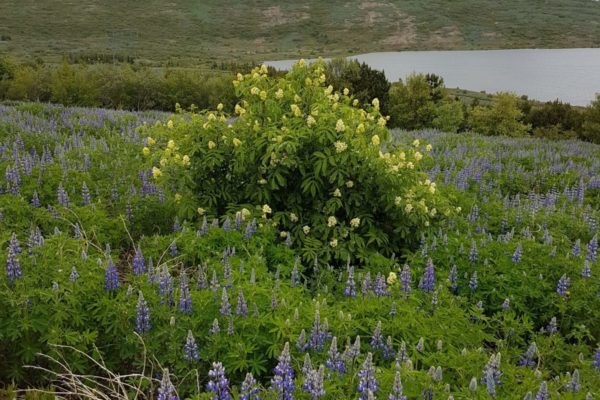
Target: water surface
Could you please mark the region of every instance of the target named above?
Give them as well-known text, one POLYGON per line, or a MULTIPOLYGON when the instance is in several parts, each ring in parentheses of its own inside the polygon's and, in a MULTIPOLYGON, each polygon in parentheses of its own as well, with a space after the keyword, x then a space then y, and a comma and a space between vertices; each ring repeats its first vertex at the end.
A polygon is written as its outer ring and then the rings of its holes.
MULTIPOLYGON (((510 91, 520 95, 526 95, 533 99, 548 101, 557 99, 576 105, 586 105, 595 98, 595 93, 600 92, 600 48, 583 48, 581 49, 526 49, 504 50, 448 51, 414 51, 369 53, 350 57, 366 63, 376 69, 383 70, 390 81, 396 81, 404 78, 413 72, 434 73, 443 77, 447 87, 459 87, 465 89, 494 93, 500 91, 510 91)), ((268 61, 266 64, 282 69, 289 69, 295 60, 268 61)))

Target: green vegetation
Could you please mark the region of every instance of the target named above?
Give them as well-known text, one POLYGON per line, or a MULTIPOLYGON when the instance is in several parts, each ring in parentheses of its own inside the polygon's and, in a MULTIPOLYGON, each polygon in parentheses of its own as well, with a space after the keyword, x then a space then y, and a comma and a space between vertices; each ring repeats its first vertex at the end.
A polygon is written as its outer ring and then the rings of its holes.
POLYGON ((109 62, 133 60, 142 63, 180 65, 207 65, 220 60, 267 60, 380 51, 444 49, 538 48, 600 47, 600 4, 591 0, 510 0, 506 1, 480 0, 446 0, 340 1, 324 1, 312 0, 303 2, 216 0, 135 1, 101 2, 91 0, 67 1, 3 0, 0 16, 0 51, 31 61, 38 58, 58 63, 65 56, 81 60, 109 62))

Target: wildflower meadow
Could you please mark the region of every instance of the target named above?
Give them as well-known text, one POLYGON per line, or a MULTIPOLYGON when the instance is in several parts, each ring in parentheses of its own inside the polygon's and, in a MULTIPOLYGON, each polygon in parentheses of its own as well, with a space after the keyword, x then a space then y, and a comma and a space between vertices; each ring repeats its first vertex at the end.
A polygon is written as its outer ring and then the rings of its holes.
POLYGON ((486 137, 474 134, 389 130, 377 100, 363 105, 348 91, 336 92, 324 82, 323 63, 299 63, 286 76, 270 77, 264 67, 237 76, 233 83, 238 101, 232 116, 216 103, 213 111, 131 112, 30 103, 0 106, 0 372, 0 396, 29 398, 270 400, 312 399, 600 399, 600 264, 598 253, 600 214, 600 146, 589 143, 528 138, 486 137))

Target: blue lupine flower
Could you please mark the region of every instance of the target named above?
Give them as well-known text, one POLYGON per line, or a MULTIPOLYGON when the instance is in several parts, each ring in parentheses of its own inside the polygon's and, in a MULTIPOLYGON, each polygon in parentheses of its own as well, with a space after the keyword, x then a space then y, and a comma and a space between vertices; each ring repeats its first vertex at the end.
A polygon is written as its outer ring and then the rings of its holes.
POLYGON ((453 265, 451 269, 448 277, 448 281, 449 281, 451 285, 450 288, 452 292, 456 292, 458 288, 458 283, 457 285, 458 279, 458 274, 456 265, 453 265))
POLYGON ((557 332, 558 332, 557 320, 556 317, 552 317, 551 320, 546 328, 546 331, 551 335, 557 332))
POLYGON ((407 348, 405 341, 402 341, 396 354, 395 362, 398 369, 404 363, 409 360, 409 358, 407 348))
POLYGON ((488 371, 486 377, 485 384, 486 382, 486 389, 488 393, 492 398, 496 398, 496 384, 493 375, 492 371, 488 371))
POLYGON ((520 262, 522 254, 522 246, 519 242, 513 254, 512 258, 512 262, 515 263, 515 264, 520 262))
POLYGON ((175 217, 175 218, 172 229, 174 233, 180 232, 182 228, 179 220, 178 217, 175 217))
POLYGON ((238 294, 236 310, 236 315, 239 316, 248 316, 248 309, 246 301, 241 288, 238 289, 238 294))
POLYGON ((312 400, 318 400, 322 398, 325 394, 324 383, 324 366, 322 365, 317 369, 312 369, 306 374, 304 383, 302 386, 303 390, 309 395, 312 400))
POLYGON ((394 316, 397 314, 397 307, 396 302, 393 302, 391 306, 391 309, 389 315, 393 317, 394 316))
POLYGON ((41 207, 41 203, 36 189, 33 193, 31 201, 31 205, 35 208, 39 208, 41 207))
POLYGON ((368 296, 368 293, 371 289, 371 279, 370 272, 367 272, 364 277, 361 284, 361 291, 363 298, 368 296))
POLYGON ((184 314, 192 315, 193 310, 192 299, 187 277, 185 271, 182 267, 182 271, 180 275, 180 282, 179 305, 179 310, 184 314))
POLYGON ((375 369, 373 363, 372 357, 372 353, 369 352, 366 357, 361 369, 358 373, 359 381, 357 388, 360 400, 369 400, 369 391, 373 396, 378 390, 378 385, 375 376, 375 369))
POLYGON ((556 291, 559 296, 566 296, 568 290, 570 286, 570 279, 565 275, 567 274, 563 274, 559 280, 558 282, 556 291))
POLYGON ((371 343, 370 341, 371 348, 375 351, 378 349, 382 348, 384 343, 383 341, 382 330, 382 324, 379 320, 375 328, 371 337, 371 343))
POLYGON ((209 377, 209 381, 206 387, 208 391, 214 393, 210 400, 228 400, 232 399, 229 390, 229 382, 225 374, 225 370, 221 362, 213 362, 212 367, 209 371, 208 375, 209 377))
POLYGON ((233 318, 231 317, 230 316, 228 320, 228 324, 227 335, 229 336, 233 336, 234 332, 234 327, 233 318))
POLYGON ((337 341, 337 337, 333 336, 331 344, 328 353, 328 357, 325 364, 332 372, 337 372, 340 376, 344 374, 347 370, 345 361, 343 356, 338 350, 337 341))
POLYGON ((316 351, 323 350, 326 339, 330 336, 326 328, 326 324, 321 324, 319 309, 315 309, 315 316, 308 343, 307 344, 307 348, 312 349, 316 351))
POLYGON ((293 395, 295 390, 294 375, 294 371, 291 365, 291 359, 289 349, 289 342, 286 342, 283 350, 278 359, 278 363, 274 370, 274 376, 271 380, 271 390, 274 391, 278 400, 293 400, 293 395))
POLYGON ((506 298, 503 303, 502 302, 501 308, 506 311, 507 310, 510 308, 510 299, 508 298, 506 298))
POLYGON ((58 204, 66 208, 70 208, 69 207, 70 202, 68 194, 62 185, 63 184, 59 184, 59 187, 57 191, 57 196, 58 204))
POLYGON ((133 273, 135 275, 140 275, 146 272, 145 260, 140 246, 138 245, 136 249, 135 248, 135 253, 132 261, 133 273))
POLYGON ((535 400, 550 400, 550 396, 548 392, 547 383, 546 381, 543 381, 540 386, 538 393, 536 395, 535 400))
POLYGON ((88 206, 91 202, 91 197, 89 189, 86 184, 87 183, 83 182, 82 187, 81 196, 82 194, 82 202, 83 206, 88 206))
POLYGON ((151 323, 150 310, 142 292, 140 290, 136 311, 136 330, 139 334, 143 334, 151 329, 151 323))
POLYGON ((75 282, 80 276, 75 266, 72 266, 72 269, 70 274, 69 279, 71 282, 75 282))
POLYGON ((581 389, 580 379, 580 375, 578 369, 575 369, 569 381, 565 386, 565 388, 568 392, 575 393, 579 392, 581 389))
POLYGON ((199 360, 200 358, 198 350, 198 346, 191 330, 188 330, 188 332, 184 346, 183 353, 184 351, 184 359, 189 362, 194 362, 199 360))
POLYGON ((118 273, 116 268, 111 258, 109 256, 107 263, 105 274, 105 290, 109 291, 119 289, 119 284, 118 273))
POLYGON ((243 382, 240 389, 240 395, 239 400, 261 400, 261 397, 259 395, 260 390, 256 381, 251 373, 247 373, 243 382))
POLYGON ((389 295, 385 278, 381 273, 378 273, 375 279, 375 281, 373 287, 373 291, 377 297, 380 297, 389 295))
POLYGON ((203 220, 201 226, 198 230, 196 234, 198 237, 203 236, 207 234, 209 229, 208 224, 206 217, 205 215, 203 218, 203 220))
POLYGON ((501 385, 502 383, 501 379, 502 373, 500 370, 501 358, 501 353, 492 354, 489 359, 483 372, 484 377, 481 379, 483 383, 487 383, 488 377, 492 377, 494 381, 495 385, 501 385))
POLYGON ((214 334, 212 335, 217 334, 220 332, 220 328, 219 324, 218 319, 215 318, 213 321, 211 328, 209 328, 209 333, 214 334))
POLYGON ((344 295, 351 297, 355 297, 357 296, 355 279, 354 278, 354 267, 352 266, 348 266, 348 278, 346 282, 346 286, 344 290, 344 295))
POLYGON ((594 359, 592 363, 592 365, 596 371, 600 372, 600 348, 598 348, 595 353, 594 359))
MULTIPOLYGON (((33 249, 37 247, 42 247, 44 244, 45 240, 43 236, 39 227, 36 226, 31 228, 27 243, 28 250, 28 254, 31 255, 33 254, 33 249)), ((78 227, 78 223, 76 226, 78 227)))
POLYGON ((161 303, 163 304, 166 302, 170 306, 174 306, 174 288, 173 279, 169 272, 167 265, 163 263, 163 266, 159 274, 159 294, 161 297, 161 303))
POLYGON ((473 238, 471 245, 469 256, 469 260, 470 262, 474 262, 477 261, 478 257, 478 252, 477 245, 474 239, 473 238))
POLYGON ((220 314, 226 316, 230 316, 231 314, 231 306, 229 300, 228 294, 227 293, 227 289, 224 287, 222 291, 221 301, 220 314))
POLYGON ((586 259, 584 262, 584 266, 581 273, 581 277, 584 278, 591 278, 591 270, 590 261, 586 259))
MULTIPOLYGON (((361 353, 361 348, 360 337, 361 336, 357 335, 354 343, 352 346, 348 346, 345 350, 345 354, 344 354, 347 359, 354 359, 358 357, 361 353)), ((348 338, 348 343, 350 343, 350 338, 348 338)))
POLYGON ((22 277, 22 271, 18 255, 21 251, 20 245, 17 238, 15 233, 13 233, 8 247, 7 261, 6 262, 7 275, 10 282, 14 282, 18 278, 22 277))
POLYGON ((383 344, 382 349, 383 358, 386 359, 390 359, 394 357, 395 353, 393 347, 393 341, 391 336, 388 336, 385 343, 383 344))
POLYGON ((169 246, 169 253, 171 257, 174 257, 178 255, 179 253, 178 247, 177 246, 176 241, 173 241, 169 246))
POLYGON ((415 347, 416 351, 420 352, 418 353, 423 353, 424 349, 424 338, 422 337, 421 336, 417 343, 415 347))
POLYGON ((404 297, 408 299, 410 295, 411 290, 412 278, 411 272, 409 267, 406 263, 403 267, 400 277, 401 285, 400 290, 404 293, 404 297))
POLYGON ((581 240, 579 239, 577 239, 573 246, 572 250, 572 254, 573 256, 577 257, 580 255, 581 251, 581 240))
POLYGON ((249 239, 250 238, 256 233, 257 229, 257 224, 255 219, 253 219, 248 225, 247 223, 246 230, 244 236, 245 239, 249 239))
POLYGON ((295 287, 299 285, 300 283, 299 273, 298 268, 299 258, 296 258, 291 274, 291 276, 290 283, 291 287, 295 287))
POLYGON ((520 366, 532 367, 536 366, 536 361, 535 363, 534 359, 536 356, 537 350, 537 346, 535 342, 532 342, 523 356, 520 357, 518 364, 520 366))
POLYGON ((305 329, 302 329, 300 334, 296 342, 296 346, 299 351, 306 351, 308 347, 306 337, 306 333, 305 329))
POLYGON ((431 258, 429 258, 426 267, 424 271, 422 287, 423 292, 427 293, 435 291, 435 268, 431 258))
POLYGON ((163 371, 161 383, 160 387, 158 389, 158 393, 157 400, 180 400, 176 393, 175 389, 170 380, 169 373, 169 369, 164 369, 163 371))
POLYGON ((231 225, 231 221, 229 217, 226 217, 225 221, 224 222, 222 227, 225 232, 230 232, 232 228, 231 225))
POLYGON ((395 376, 394 383, 392 388, 392 392, 388 395, 388 400, 407 400, 407 396, 403 395, 403 387, 401 379, 400 371, 398 370, 397 369, 395 376))
POLYGON ((475 270, 472 275, 469 282, 469 288, 474 291, 475 290, 476 290, 478 286, 478 282, 477 273, 475 270))

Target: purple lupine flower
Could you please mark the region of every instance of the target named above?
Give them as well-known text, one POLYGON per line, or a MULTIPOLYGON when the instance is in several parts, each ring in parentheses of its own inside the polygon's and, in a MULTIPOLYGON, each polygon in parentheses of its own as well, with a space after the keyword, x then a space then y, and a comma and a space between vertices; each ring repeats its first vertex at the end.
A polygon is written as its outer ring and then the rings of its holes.
POLYGON ((183 267, 180 276, 179 306, 179 310, 184 314, 192 315, 193 310, 192 299, 187 277, 187 275, 183 267))
POLYGON ((158 389, 158 393, 157 400, 180 400, 176 393, 173 385, 170 380, 169 373, 169 369, 164 369, 163 371, 161 383, 160 387, 158 389))
POLYGON ((260 390, 258 386, 257 382, 251 373, 247 373, 243 382, 240 389, 240 395, 239 400, 261 400, 261 397, 259 395, 260 390))
POLYGON ((581 277, 584 278, 591 278, 591 270, 590 261, 586 259, 584 262, 584 265, 581 273, 581 277))
POLYGON ((396 302, 393 302, 391 306, 391 309, 389 315, 393 317, 394 316, 397 314, 397 307, 396 302))
POLYGON ((388 396, 388 400, 407 400, 407 396, 403 395, 403 387, 401 379, 400 371, 396 369, 396 372, 394 382, 392 389, 392 391, 388 396))
POLYGON ((581 253, 581 240, 579 239, 577 239, 573 246, 572 251, 572 255, 576 257, 578 257, 581 253))
POLYGON ((236 212, 234 226, 235 230, 240 231, 243 223, 243 218, 244 220, 243 214, 240 212, 236 212))
POLYGON ((220 311, 221 315, 228 316, 232 315, 231 314, 231 306, 229 300, 228 294, 227 293, 227 289, 224 287, 222 291, 221 302, 220 311))
POLYGON ((324 349, 325 340, 329 337, 325 324, 321 324, 319 309, 315 309, 315 315, 313 325, 310 334, 309 340, 307 344, 307 348, 316 351, 324 349))
POLYGON ((161 304, 167 303, 170 306, 174 306, 174 288, 173 279, 170 273, 169 273, 167 265, 163 263, 163 266, 159 273, 159 294, 161 297, 161 304))
POLYGON ((408 354, 407 347, 405 341, 402 341, 396 354, 395 360, 396 366, 398 369, 404 363, 410 359, 409 355, 408 354))
POLYGON ((586 258, 589 262, 594 262, 597 260, 598 244, 598 236, 596 233, 589 242, 587 247, 588 247, 586 258))
POLYGON ((239 316, 248 316, 248 307, 244 296, 241 288, 239 288, 238 291, 238 295, 236 309, 236 315, 239 316))
POLYGON ((139 294, 136 311, 136 327, 135 329, 138 334, 143 334, 151 329, 151 323, 150 310, 141 290, 139 294))
POLYGON ((296 346, 299 351, 306 351, 308 347, 308 345, 306 337, 306 333, 305 329, 302 329, 300 334, 296 342, 296 346))
POLYGON ((600 348, 597 348, 595 354, 594 359, 592 363, 592 365, 597 372, 600 372, 600 348))
POLYGON ((246 230, 244 236, 245 239, 249 239, 250 238, 256 233, 257 229, 257 223, 255 219, 253 219, 248 225, 247 223, 246 230))
POLYGON ((380 297, 389 295, 385 278, 382 274, 378 273, 375 279, 375 281, 373 287, 373 292, 375 293, 376 297, 380 297))
POLYGON ((66 208, 69 208, 70 200, 67 192, 62 185, 60 183, 57 192, 57 194, 58 204, 66 208))
POLYGON ((424 338, 422 337, 420 337, 415 347, 415 350, 420 353, 423 353, 424 349, 424 338))
POLYGON ((522 254, 522 246, 519 242, 513 254, 512 258, 512 262, 516 264, 520 262, 522 254))
POLYGON ((457 281, 458 283, 458 274, 457 270, 456 265, 453 265, 451 269, 448 277, 448 281, 449 281, 451 285, 450 287, 451 291, 456 293, 458 286, 457 281))
POLYGON ((496 397, 496 384, 492 371, 488 371, 486 375, 486 379, 485 381, 486 385, 486 389, 488 393, 491 397, 495 399, 496 397))
POLYGON ((565 386, 565 388, 568 392, 572 393, 576 393, 580 391, 581 390, 580 377, 579 370, 575 369, 572 374, 570 379, 565 386))
POLYGON ((91 197, 89 189, 86 184, 87 183, 83 182, 82 187, 81 196, 82 194, 82 202, 83 206, 88 206, 90 203, 91 205, 91 197))
POLYGON ((41 207, 41 203, 36 189, 33 193, 31 201, 31 205, 35 208, 39 208, 41 207))
POLYGON ((231 221, 229 217, 226 217, 226 218, 224 222, 222 227, 225 232, 230 232, 232 228, 231 227, 231 221))
POLYGON ((361 287, 361 291, 363 298, 368 296, 368 293, 371 289, 371 281, 370 272, 367 272, 364 277, 362 281, 361 287))
POLYGON ((292 288, 298 286, 300 283, 299 273, 298 268, 299 258, 296 258, 291 274, 290 284, 292 288))
POLYGON ((354 278, 354 267, 352 266, 348 266, 347 271, 348 269, 348 278, 346 282, 346 286, 344 290, 344 295, 347 296, 351 297, 355 297, 357 296, 355 279, 354 278))
POLYGON ((427 263, 426 269, 425 267, 423 278, 422 289, 424 293, 433 292, 435 289, 435 267, 430 257, 427 263))
POLYGON ((209 381, 206 387, 208 391, 214 393, 210 400, 228 400, 232 399, 231 395, 229 391, 229 382, 225 374, 225 370, 221 362, 213 362, 212 367, 209 371, 208 375, 209 377, 209 381))
POLYGON ((477 273, 475 270, 472 275, 469 282, 469 288, 473 291, 477 289, 478 286, 478 282, 477 273))
POLYGON ((372 397, 378 390, 377 382, 375 376, 375 369, 373 363, 372 357, 372 353, 369 352, 366 357, 361 369, 358 373, 359 381, 357 388, 357 390, 360 394, 360 400, 369 400, 369 394, 370 392, 372 397))
POLYGON ((233 336, 234 332, 234 327, 233 318, 230 316, 228 320, 228 324, 227 333, 228 336, 233 336))
POLYGON ((75 282, 80 276, 75 266, 72 266, 72 268, 71 272, 69 276, 69 280, 72 282, 75 282))
POLYGON ((277 308, 278 304, 277 298, 277 294, 276 290, 274 290, 272 291, 271 302, 271 309, 274 310, 277 308))
POLYGON ((348 338, 348 344, 345 350, 344 355, 346 358, 351 360, 357 358, 361 353, 361 346, 360 337, 361 336, 357 335, 354 344, 351 346, 349 346, 350 340, 350 338, 348 338))
POLYGON ((28 254, 31 255, 33 254, 33 249, 37 247, 42 247, 44 244, 45 240, 43 236, 39 227, 36 226, 31 228, 27 243, 28 250, 28 254))
POLYGON ((169 246, 169 253, 171 257, 174 257, 178 255, 179 253, 179 251, 175 239, 169 246))
POLYGON ((119 281, 117 269, 112 260, 109 256, 107 263, 105 271, 105 290, 110 291, 115 290, 119 288, 119 281))
POLYGON ((199 266, 198 269, 197 288, 200 289, 206 289, 208 285, 207 280, 206 272, 205 268, 199 266))
POLYGON ((382 324, 379 320, 375 328, 371 337, 371 343, 370 341, 371 348, 375 351, 378 349, 382 348, 384 344, 383 340, 382 329, 382 324))
POLYGON ((501 308, 506 311, 507 310, 510 308, 510 299, 508 298, 506 298, 503 303, 502 302, 501 308))
POLYGON ((220 328, 219 323, 217 318, 216 317, 213 321, 211 328, 209 328, 209 333, 214 335, 219 333, 220 332, 220 328))
POLYGON ((302 374, 307 375, 313 369, 312 364, 311 358, 309 353, 305 353, 305 355, 302 368, 301 370, 302 374))
POLYGON ((552 317, 551 320, 546 328, 546 331, 551 335, 557 332, 558 332, 557 320, 556 317, 552 317))
POLYGON ((139 244, 135 250, 135 254, 132 260, 133 274, 136 275, 140 275, 146 272, 145 261, 140 245, 139 247, 139 244))
POLYGON ((539 390, 536 395, 535 400, 550 400, 550 396, 548 392, 547 383, 546 381, 543 381, 540 386, 539 390))
POLYGON ((199 360, 200 358, 198 350, 198 346, 191 330, 188 330, 188 332, 184 346, 183 353, 184 351, 184 359, 188 362, 194 362, 199 360))
POLYGON ((385 359, 389 359, 394 358, 395 354, 393 347, 393 341, 391 336, 388 336, 385 343, 383 344, 382 349, 383 358, 385 359))
POLYGON ((16 279, 22 277, 22 271, 19 259, 18 254, 22 252, 21 248, 15 233, 13 233, 8 247, 8 251, 6 265, 7 274, 8 278, 11 283, 16 279))
POLYGON ((476 262, 478 259, 478 251, 476 241, 473 239, 471 243, 471 246, 469 256, 469 261, 472 262, 476 262))
POLYGON ((206 217, 205 215, 203 218, 203 220, 200 228, 198 229, 197 234, 198 237, 203 236, 207 234, 209 229, 208 224, 206 217))
POLYGON ((400 277, 401 285, 400 290, 404 293, 404 297, 408 299, 410 295, 411 290, 412 278, 411 272, 409 267, 406 263, 403 267, 400 277))
POLYGON ((304 384, 303 382, 302 388, 310 397, 313 400, 318 400, 322 398, 325 394, 324 383, 324 366, 320 365, 319 369, 312 369, 306 374, 304 384))
POLYGON ((346 364, 343 356, 338 350, 337 341, 337 337, 333 336, 331 344, 328 353, 328 357, 325 364, 332 372, 337 372, 341 376, 347 371, 346 364))
POLYGON ((484 377, 480 379, 485 384, 490 376, 494 381, 495 385, 501 385, 502 383, 501 379, 502 373, 500 370, 501 358, 501 353, 492 354, 489 359, 483 372, 484 377))
POLYGON ((559 280, 558 282, 556 291, 558 295, 563 297, 567 295, 568 290, 570 286, 570 279, 565 275, 567 274, 563 274, 559 280))
POLYGON ((175 218, 172 229, 174 233, 180 232, 182 229, 181 225, 179 221, 178 217, 175 217, 175 218))
POLYGON ((210 283, 210 287, 212 292, 216 293, 219 287, 220 287, 217 275, 215 270, 213 270, 213 271, 210 283))
POLYGON ((289 342, 286 342, 283 350, 278 359, 278 363, 274 370, 274 376, 271 380, 271 389, 276 395, 276 400, 293 400, 293 395, 295 390, 294 375, 294 371, 291 365, 291 358, 289 350, 289 342))
POLYGON ((525 353, 520 357, 518 364, 519 366, 532 367, 536 366, 536 361, 535 363, 534 358, 536 358, 537 350, 537 346, 535 342, 532 342, 525 353))

